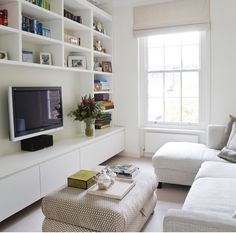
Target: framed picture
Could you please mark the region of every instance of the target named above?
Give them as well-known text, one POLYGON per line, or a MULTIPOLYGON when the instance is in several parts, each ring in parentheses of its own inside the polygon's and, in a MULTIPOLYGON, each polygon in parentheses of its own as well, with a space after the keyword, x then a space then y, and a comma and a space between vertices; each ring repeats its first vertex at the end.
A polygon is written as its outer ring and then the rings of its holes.
POLYGON ((40 64, 48 65, 52 65, 52 58, 50 53, 40 53, 40 64))
POLYGON ((70 67, 82 69, 86 69, 86 57, 84 56, 68 56, 68 66, 70 67))
POLYGON ((7 51, 0 51, 0 59, 3 60, 8 60, 8 58, 7 51))
POLYGON ((30 51, 23 50, 22 53, 22 61, 25 62, 33 63, 33 53, 34 52, 30 51))
POLYGON ((103 61, 102 64, 102 71, 105 72, 112 73, 112 67, 111 62, 103 61))

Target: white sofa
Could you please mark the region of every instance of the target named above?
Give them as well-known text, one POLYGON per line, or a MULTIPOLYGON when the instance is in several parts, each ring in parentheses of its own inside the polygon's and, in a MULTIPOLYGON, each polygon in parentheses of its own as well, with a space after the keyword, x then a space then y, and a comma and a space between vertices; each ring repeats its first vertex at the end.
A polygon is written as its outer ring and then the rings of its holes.
POLYGON ((171 142, 167 143, 158 150, 154 155, 152 160, 156 175, 158 179, 159 183, 168 183, 184 185, 192 185, 195 177, 202 163, 206 161, 216 161, 225 162, 225 160, 220 159, 217 155, 219 154, 219 150, 222 149, 224 137, 225 130, 225 126, 210 125, 208 126, 207 141, 207 145, 199 144, 195 143, 181 142, 171 142))
POLYGON ((201 231, 205 232, 209 231, 220 232, 236 232, 236 218, 232 218, 236 210, 236 164, 216 162, 204 162, 201 167, 190 190, 183 206, 181 210, 169 210, 167 214, 164 218, 163 229, 167 232, 190 232, 192 231, 197 232, 201 231))

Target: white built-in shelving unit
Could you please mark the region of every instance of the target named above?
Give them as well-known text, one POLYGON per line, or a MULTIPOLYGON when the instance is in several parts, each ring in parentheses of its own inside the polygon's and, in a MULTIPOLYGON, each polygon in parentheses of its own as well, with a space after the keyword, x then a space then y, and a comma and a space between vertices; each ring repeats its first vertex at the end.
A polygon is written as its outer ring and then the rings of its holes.
POLYGON ((8 60, 0 60, 0 65, 19 66, 43 69, 59 70, 67 72, 77 72, 83 79, 80 83, 81 95, 90 94, 93 96, 102 93, 94 91, 94 80, 98 79, 107 81, 110 86, 110 90, 105 93, 110 95, 110 99, 112 99, 112 73, 97 71, 94 70, 94 63, 105 61, 112 62, 112 16, 88 2, 87 0, 49 0, 50 4, 50 11, 24 0, 0 0, 0 9, 8 9, 8 26, 0 26, 0 51, 7 51, 8 56, 8 60), (34 19, 38 20, 51 29, 51 38, 27 32, 22 30, 22 15, 34 19), (67 67, 67 56, 84 56, 86 59, 86 69, 83 69, 67 67), (40 52, 50 53, 52 57, 52 65, 44 65, 40 64, 40 52), (75 15, 79 15, 82 19, 82 24, 64 17, 64 8, 75 15), (64 33, 80 38, 80 46, 65 42, 64 33), (33 51, 33 63, 23 62, 22 55, 22 50, 33 51), (105 30, 104 34, 94 29, 93 25, 96 20, 103 24, 105 30), (98 39, 101 43, 103 48, 105 48, 106 52, 99 52, 94 50, 94 44, 98 39))

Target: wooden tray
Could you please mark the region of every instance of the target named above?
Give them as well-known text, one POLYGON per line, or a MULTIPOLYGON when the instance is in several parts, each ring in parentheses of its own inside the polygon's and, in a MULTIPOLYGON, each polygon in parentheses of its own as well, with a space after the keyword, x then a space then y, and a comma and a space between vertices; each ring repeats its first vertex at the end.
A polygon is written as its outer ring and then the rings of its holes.
POLYGON ((124 179, 120 178, 116 178, 116 180, 114 184, 107 190, 100 190, 98 189, 98 185, 96 184, 89 188, 87 191, 88 194, 101 196, 106 197, 108 197, 121 200, 135 185, 137 183, 133 180, 124 179))

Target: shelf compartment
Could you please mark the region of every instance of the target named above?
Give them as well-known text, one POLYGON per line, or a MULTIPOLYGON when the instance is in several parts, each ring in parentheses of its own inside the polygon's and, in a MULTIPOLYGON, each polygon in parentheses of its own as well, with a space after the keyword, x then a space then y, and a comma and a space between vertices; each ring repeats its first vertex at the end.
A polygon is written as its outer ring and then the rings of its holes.
POLYGON ((20 57, 20 38, 19 33, 17 33, 13 30, 7 30, 9 31, 1 30, 0 31, 0 51, 5 51, 7 52, 8 60, 17 61, 19 61, 20 57))
POLYGON ((20 3, 17 1, 5 1, 0 0, 0 9, 7 9, 8 11, 8 26, 12 28, 19 29, 20 27, 20 23, 19 19, 20 19, 19 13, 20 3))
MULTIPOLYGON (((62 16, 58 14, 43 8, 39 6, 38 6, 26 1, 22 1, 22 11, 23 15, 25 15, 33 19, 35 19, 35 18, 41 21, 47 21, 61 19, 62 17, 62 16)), ((56 1, 60 2, 58 0, 56 1)))
POLYGON ((63 47, 61 43, 52 43, 51 41, 37 40, 31 41, 33 40, 27 40, 30 38, 26 37, 23 37, 22 40, 22 50, 29 51, 31 51, 33 54, 33 63, 40 64, 40 53, 42 52, 46 53, 50 53, 52 58, 52 66, 57 66, 62 67, 63 65, 63 58, 62 60, 63 54, 63 47))
POLYGON ((81 16, 82 21, 82 25, 84 25, 90 28, 91 28, 92 24, 92 12, 89 6, 91 6, 86 2, 88 1, 82 1, 83 3, 82 2, 81 4, 81 0, 64 0, 64 9, 68 10, 70 12, 76 16, 81 16))
MULTIPOLYGON (((70 20, 65 20, 64 35, 68 34, 69 35, 73 36, 77 38, 80 38, 80 46, 86 48, 90 49, 91 51, 92 43, 91 34, 92 34, 90 29, 87 27, 78 23, 74 22, 70 20), (79 25, 74 25, 77 24, 79 25)), ((67 44, 69 42, 64 38, 64 40, 67 44)))
MULTIPOLYGON (((91 51, 90 49, 75 45, 70 44, 68 43, 64 43, 64 65, 66 68, 68 64, 68 56, 84 56, 86 59, 86 70, 89 70, 91 74, 92 72, 92 62, 91 51)), ((76 69, 77 68, 73 68, 72 66, 72 69, 76 69)), ((71 68, 71 67, 67 67, 69 68, 71 68)))

